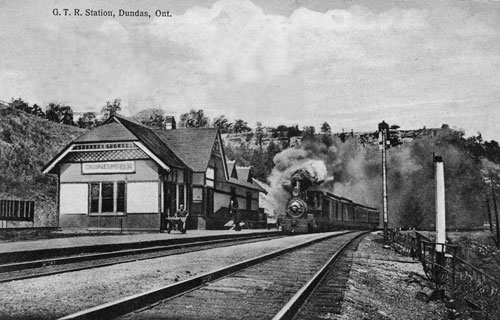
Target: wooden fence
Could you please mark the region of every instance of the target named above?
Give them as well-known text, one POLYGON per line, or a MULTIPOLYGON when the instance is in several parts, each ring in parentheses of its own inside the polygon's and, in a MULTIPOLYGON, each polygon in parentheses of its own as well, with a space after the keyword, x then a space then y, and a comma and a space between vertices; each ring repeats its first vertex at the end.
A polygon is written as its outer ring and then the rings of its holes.
MULTIPOLYGON (((437 244, 416 231, 414 234, 404 234, 396 231, 389 234, 394 248, 399 252, 419 259, 428 278, 434 282, 437 288, 441 288, 449 292, 454 299, 463 299, 471 308, 470 314, 477 313, 480 319, 500 319, 500 304, 498 304, 500 297, 500 281, 487 274, 459 256, 459 247, 447 244, 437 244), (442 258, 438 258, 437 252, 441 252, 442 258)), ((474 316, 470 318, 477 319, 474 316)))
POLYGON ((0 221, 23 221, 34 222, 35 202, 36 201, 13 200, 0 200, 0 221))

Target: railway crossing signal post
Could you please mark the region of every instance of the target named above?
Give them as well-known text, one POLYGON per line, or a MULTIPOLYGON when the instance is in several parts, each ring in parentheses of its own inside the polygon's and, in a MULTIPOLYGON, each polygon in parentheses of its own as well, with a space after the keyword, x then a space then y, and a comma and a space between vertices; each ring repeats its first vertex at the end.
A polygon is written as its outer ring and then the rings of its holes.
POLYGON ((383 220, 384 236, 384 240, 388 240, 388 220, 387 189, 387 185, 386 150, 388 146, 388 141, 390 144, 389 137, 389 125, 384 121, 378 125, 379 139, 379 147, 382 153, 382 158, 383 192, 383 220))

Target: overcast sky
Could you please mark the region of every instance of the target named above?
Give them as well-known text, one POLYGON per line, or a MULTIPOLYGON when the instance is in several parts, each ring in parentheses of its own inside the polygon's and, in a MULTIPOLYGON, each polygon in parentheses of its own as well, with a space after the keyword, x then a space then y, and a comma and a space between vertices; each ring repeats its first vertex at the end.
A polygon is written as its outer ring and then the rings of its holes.
POLYGON ((76 111, 98 111, 107 100, 121 97, 125 116, 146 108, 154 107, 176 116, 191 109, 203 109, 210 118, 224 114, 231 120, 242 118, 252 126, 259 120, 265 125, 294 124, 319 126, 326 120, 334 130, 374 131, 382 120, 406 129, 440 126, 444 123, 466 129, 468 134, 475 134, 479 130, 487 140, 500 140, 500 1, 310 1, 306 0, 200 1, 0 1, 0 100, 9 101, 14 97, 44 106, 51 101, 68 104, 76 111), (147 11, 152 17, 119 17, 119 9, 147 11), (116 17, 85 17, 85 9, 113 11, 116 17), (154 17, 155 10, 170 11, 172 17, 154 17), (84 16, 74 16, 74 9, 80 9, 84 16), (65 7, 73 16, 63 16, 65 7), (62 15, 53 15, 54 9, 59 9, 62 15))

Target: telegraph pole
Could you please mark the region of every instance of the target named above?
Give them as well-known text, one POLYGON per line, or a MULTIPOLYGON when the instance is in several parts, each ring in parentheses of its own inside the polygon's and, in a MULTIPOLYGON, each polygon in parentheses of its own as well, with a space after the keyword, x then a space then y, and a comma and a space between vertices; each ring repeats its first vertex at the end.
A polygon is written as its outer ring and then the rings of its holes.
POLYGON ((387 187, 387 166, 386 153, 388 137, 389 125, 384 121, 379 124, 379 147, 382 153, 382 167, 383 189, 383 220, 384 236, 384 240, 388 241, 388 210, 387 187))
POLYGON ((490 231, 493 235, 493 224, 492 220, 490 207, 488 195, 486 195, 486 209, 487 211, 490 231))
POLYGON ((493 177, 491 177, 490 182, 492 193, 492 197, 494 210, 495 214, 496 222, 496 228, 497 238, 496 245, 497 243, 497 248, 500 248, 500 232, 499 219, 497 206, 496 197, 495 191, 493 183, 493 177))

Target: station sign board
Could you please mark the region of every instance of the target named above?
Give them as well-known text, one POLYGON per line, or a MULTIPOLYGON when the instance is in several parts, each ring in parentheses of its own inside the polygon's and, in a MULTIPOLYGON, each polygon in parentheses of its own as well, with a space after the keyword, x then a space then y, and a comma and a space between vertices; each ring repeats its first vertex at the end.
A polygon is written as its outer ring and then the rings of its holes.
POLYGON ((82 163, 82 174, 102 174, 123 173, 135 173, 135 161, 117 161, 115 162, 102 162, 82 163))

